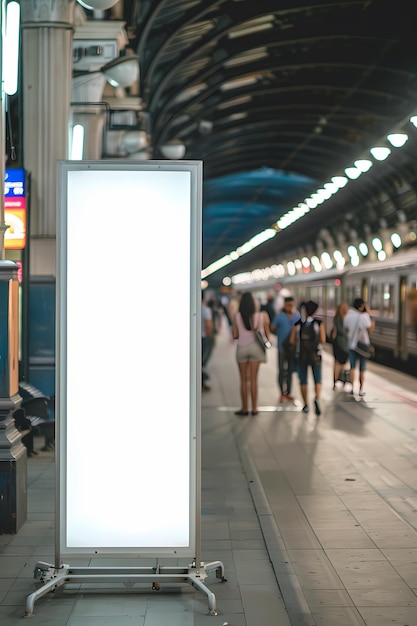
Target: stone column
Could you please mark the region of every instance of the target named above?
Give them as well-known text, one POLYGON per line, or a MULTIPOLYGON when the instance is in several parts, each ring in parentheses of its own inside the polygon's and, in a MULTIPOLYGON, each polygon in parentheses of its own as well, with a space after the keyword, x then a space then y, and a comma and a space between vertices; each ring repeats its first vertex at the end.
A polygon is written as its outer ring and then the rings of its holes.
POLYGON ((31 176, 30 265, 32 274, 55 274, 56 205, 57 187, 57 160, 68 159, 68 125, 71 97, 72 65, 72 47, 75 0, 21 0, 22 36, 22 74, 24 166, 31 176))

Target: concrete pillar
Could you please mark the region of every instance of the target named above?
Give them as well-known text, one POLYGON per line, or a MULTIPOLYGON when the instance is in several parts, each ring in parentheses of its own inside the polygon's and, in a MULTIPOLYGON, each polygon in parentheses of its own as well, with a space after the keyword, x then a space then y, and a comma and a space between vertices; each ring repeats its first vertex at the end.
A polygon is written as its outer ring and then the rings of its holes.
POLYGON ((75 0, 21 0, 22 38, 22 74, 24 167, 31 175, 31 261, 31 273, 47 273, 55 275, 56 202, 57 188, 57 160, 68 159, 68 125, 71 96, 72 66, 72 47, 75 0))

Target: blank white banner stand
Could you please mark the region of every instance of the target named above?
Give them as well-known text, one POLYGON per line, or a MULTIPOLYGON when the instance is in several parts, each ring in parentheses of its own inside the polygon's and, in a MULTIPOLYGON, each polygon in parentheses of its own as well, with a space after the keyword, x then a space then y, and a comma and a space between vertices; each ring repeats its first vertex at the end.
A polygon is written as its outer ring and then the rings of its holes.
POLYGON ((202 162, 195 161, 111 161, 58 161, 56 384, 56 511, 55 564, 37 562, 33 573, 42 586, 27 597, 26 616, 32 616, 36 600, 68 583, 123 583, 127 588, 137 583, 150 583, 153 590, 159 590, 164 583, 189 584, 207 595, 210 614, 217 615, 215 596, 203 582, 212 571, 224 583, 224 567, 220 560, 205 564, 201 560, 201 223, 202 162), (125 556, 129 566, 134 558, 156 561, 152 567, 108 567, 108 560, 117 558, 118 566, 125 556), (71 557, 87 559, 89 566, 71 567, 71 557), (158 564, 163 560, 187 563, 184 567, 158 564), (98 566, 101 558, 107 558, 106 567, 98 566), (165 347, 161 354, 159 335, 165 347))

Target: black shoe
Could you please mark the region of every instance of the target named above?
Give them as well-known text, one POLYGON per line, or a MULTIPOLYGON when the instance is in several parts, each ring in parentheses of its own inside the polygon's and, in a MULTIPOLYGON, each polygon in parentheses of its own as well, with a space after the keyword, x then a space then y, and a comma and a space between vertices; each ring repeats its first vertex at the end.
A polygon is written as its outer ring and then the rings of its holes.
POLYGON ((252 411, 252 416, 254 416, 258 415, 258 411, 252 411))
POLYGON ((235 411, 235 415, 240 416, 246 416, 250 413, 248 411, 238 410, 239 411, 235 411))
POLYGON ((309 410, 308 405, 304 405, 303 409, 302 410, 304 413, 308 413, 309 410))
POLYGON ((318 417, 321 413, 320 405, 318 400, 317 397, 314 401, 315 407, 315 412, 318 417))

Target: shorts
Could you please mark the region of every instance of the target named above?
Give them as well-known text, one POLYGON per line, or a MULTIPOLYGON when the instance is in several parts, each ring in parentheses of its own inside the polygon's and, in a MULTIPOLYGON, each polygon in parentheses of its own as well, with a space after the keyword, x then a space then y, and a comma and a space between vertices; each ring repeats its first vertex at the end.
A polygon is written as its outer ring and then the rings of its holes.
POLYGON ((355 368, 357 362, 359 361, 359 369, 361 372, 366 370, 367 366, 367 359, 364 357, 360 355, 355 351, 351 349, 349 349, 349 360, 351 369, 355 368))
POLYGON ((241 362, 258 361, 264 363, 266 362, 266 352, 264 352, 258 342, 254 341, 249 344, 245 345, 237 345, 236 356, 237 362, 241 362))
POLYGON ((298 362, 297 367, 300 383, 302 385, 306 385, 308 380, 308 368, 311 367, 312 372, 314 381, 317 385, 322 382, 322 363, 321 359, 313 364, 309 364, 298 362))

